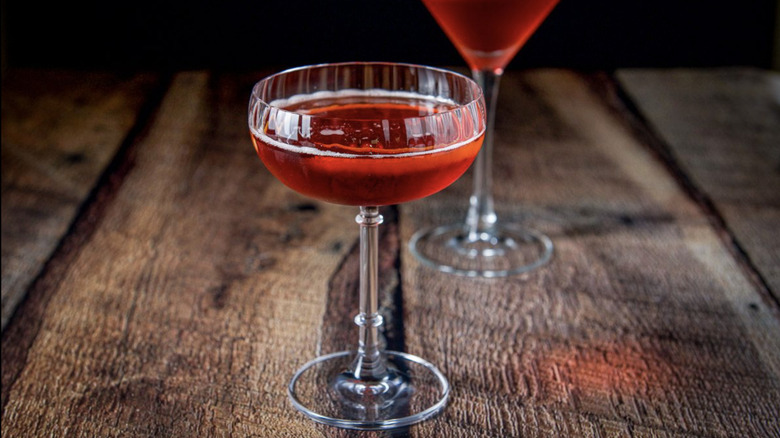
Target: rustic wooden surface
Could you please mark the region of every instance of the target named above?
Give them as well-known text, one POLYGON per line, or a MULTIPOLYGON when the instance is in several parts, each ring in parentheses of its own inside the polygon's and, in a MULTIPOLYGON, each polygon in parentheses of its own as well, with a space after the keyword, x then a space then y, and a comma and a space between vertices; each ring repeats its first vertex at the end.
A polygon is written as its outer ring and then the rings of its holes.
POLYGON ((618 77, 629 95, 638 103, 641 111, 668 147, 674 161, 682 167, 681 171, 724 221, 724 225, 734 237, 737 248, 745 253, 776 298, 780 301, 780 241, 777 237, 780 220, 780 98, 780 75, 747 69, 723 69, 705 72, 680 69, 656 71, 628 70, 620 72, 618 77))
MULTIPOLYGON (((250 86, 264 74, 179 73, 171 79, 131 75, 100 91, 120 109, 107 114, 93 98, 83 104, 105 117, 112 151, 90 170, 92 180, 79 194, 66 196, 74 214, 58 216, 59 234, 40 216, 17 216, 28 204, 6 195, 20 185, 5 177, 39 162, 16 160, 18 142, 6 139, 45 106, 37 98, 10 107, 3 87, 3 289, 20 268, 32 273, 2 337, 2 436, 158 436, 673 437, 780 437, 780 310, 775 273, 778 247, 776 181, 778 123, 756 124, 739 99, 744 82, 776 81, 770 72, 694 72, 638 71, 590 75, 561 70, 509 72, 502 81, 497 133, 495 194, 501 219, 522 221, 550 233, 556 245, 554 260, 542 269, 510 279, 485 280, 448 276, 419 265, 405 245, 417 227, 463 216, 470 187, 469 176, 429 199, 385 209, 381 240, 382 295, 388 344, 438 363, 454 387, 450 404, 440 416, 420 425, 385 433, 356 433, 316 425, 293 410, 286 398, 286 384, 294 370, 315 355, 348 348, 353 344, 358 236, 354 209, 309 200, 291 192, 271 177, 254 155, 247 133, 245 115, 250 86), (739 187, 752 208, 730 208, 734 198, 721 197, 731 170, 708 168, 731 158, 697 161, 692 148, 718 148, 722 138, 714 132, 709 144, 691 145, 692 132, 728 122, 727 135, 747 134, 740 146, 770 172, 739 171, 752 179, 739 187), (22 267, 6 272, 6 251, 24 254, 13 237, 21 227, 49 244, 22 267), (734 112, 686 120, 696 105, 711 107, 726 95, 734 112), (155 86, 169 86, 158 103, 155 86)), ((51 119, 78 144, 97 149, 93 125, 75 125, 87 117, 51 119)), ((60 194, 49 186, 30 200, 43 208, 60 194)), ((88 86, 89 76, 71 76, 58 91, 88 86)), ((25 91, 34 97, 35 75, 25 91)), ((776 99, 758 91, 758 99, 776 99)))
POLYGON ((103 73, 60 72, 25 70, 14 70, 4 77, 2 100, 2 328, 6 326, 10 315, 67 231, 79 209, 93 189, 101 175, 127 138, 138 117, 144 115, 143 104, 151 101, 156 77, 149 75, 135 75, 127 77, 103 73))

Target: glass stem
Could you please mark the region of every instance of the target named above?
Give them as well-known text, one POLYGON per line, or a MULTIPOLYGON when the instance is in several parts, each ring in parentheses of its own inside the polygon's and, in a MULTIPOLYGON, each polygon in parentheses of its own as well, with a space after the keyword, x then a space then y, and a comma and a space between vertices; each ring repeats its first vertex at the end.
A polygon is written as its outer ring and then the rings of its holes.
POLYGON ((358 353, 351 370, 356 378, 362 380, 379 380, 388 375, 386 362, 381 352, 378 328, 383 324, 383 318, 378 312, 378 226, 383 222, 383 218, 379 213, 378 207, 360 207, 360 214, 356 216, 356 221, 360 226, 360 258, 359 313, 354 320, 359 327, 359 340, 358 353))
POLYGON ((494 125, 497 99, 501 74, 491 70, 473 70, 472 75, 483 91, 486 105, 486 130, 483 145, 476 159, 474 167, 473 193, 470 198, 470 205, 466 220, 469 241, 485 240, 485 235, 491 234, 497 218, 494 208, 492 193, 492 161, 494 125))

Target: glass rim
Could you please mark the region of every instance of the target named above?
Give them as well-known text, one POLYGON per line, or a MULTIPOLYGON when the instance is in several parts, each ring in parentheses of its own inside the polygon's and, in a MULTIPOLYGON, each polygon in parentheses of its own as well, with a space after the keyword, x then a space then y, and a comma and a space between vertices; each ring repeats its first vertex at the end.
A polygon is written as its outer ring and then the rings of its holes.
MULTIPOLYGON (((471 78, 463 74, 444 68, 411 63, 385 61, 346 61, 348 62, 321 63, 299 66, 290 68, 274 73, 263 78, 256 82, 253 86, 251 95, 252 99, 268 107, 277 109, 294 114, 302 114, 295 111, 288 110, 274 105, 261 95, 260 89, 266 84, 275 79, 287 75, 308 70, 319 69, 331 67, 397 67, 411 69, 426 70, 450 76, 459 79, 464 80, 475 93, 468 102, 456 103, 456 106, 436 113, 436 115, 444 114, 457 111, 462 108, 475 104, 484 97, 484 92, 477 82, 471 78)), ((362 88, 363 91, 369 90, 373 88, 362 88)), ((308 116, 317 117, 316 115, 307 114, 308 116)), ((429 115, 420 117, 431 117, 429 115)))

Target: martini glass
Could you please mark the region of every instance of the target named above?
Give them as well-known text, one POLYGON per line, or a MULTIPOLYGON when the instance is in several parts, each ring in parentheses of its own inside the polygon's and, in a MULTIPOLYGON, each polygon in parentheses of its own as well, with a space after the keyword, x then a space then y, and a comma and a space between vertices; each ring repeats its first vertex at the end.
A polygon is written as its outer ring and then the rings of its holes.
POLYGON ((499 221, 495 211, 492 193, 492 158, 494 119, 500 79, 504 68, 557 4, 558 0, 422 0, 425 5, 469 65, 474 78, 484 90, 488 114, 486 139, 475 164, 473 190, 467 215, 463 223, 439 226, 421 230, 414 234, 410 242, 410 250, 424 263, 445 272, 477 277, 500 277, 523 273, 543 265, 552 258, 553 244, 549 237, 535 230, 513 223, 499 221))
POLYGON ((358 342, 355 350, 338 352, 315 358, 300 369, 289 384, 288 393, 294 406, 316 422, 352 429, 386 429, 414 424, 439 412, 447 402, 450 386, 442 373, 431 363, 407 353, 382 350, 378 330, 383 321, 378 311, 377 227, 383 222, 378 207, 422 198, 443 189, 462 175, 475 159, 484 138, 486 113, 481 89, 473 80, 452 72, 421 66, 386 63, 343 63, 311 66, 285 71, 261 80, 254 87, 249 104, 249 125, 255 149, 268 170, 290 188, 305 195, 328 202, 360 207, 356 218, 360 231, 360 261, 359 312, 354 320, 358 327, 358 342))

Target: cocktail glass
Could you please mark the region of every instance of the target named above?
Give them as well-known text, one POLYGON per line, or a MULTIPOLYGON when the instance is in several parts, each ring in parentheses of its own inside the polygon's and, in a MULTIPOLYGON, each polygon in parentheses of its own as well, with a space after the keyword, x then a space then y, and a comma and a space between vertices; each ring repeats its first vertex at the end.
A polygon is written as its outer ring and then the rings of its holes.
POLYGON ((484 138, 486 113, 481 88, 469 78, 444 70, 421 66, 387 63, 344 63, 311 66, 285 71, 261 80, 253 89, 249 106, 249 127, 257 153, 270 172, 293 190, 323 201, 360 207, 356 220, 360 227, 360 260, 359 313, 354 320, 358 327, 359 337, 356 350, 339 352, 318 357, 304 365, 294 376, 288 387, 290 399, 296 408, 318 422, 351 429, 387 429, 417 423, 439 412, 447 402, 450 387, 443 374, 432 364, 408 353, 382 350, 379 334, 382 318, 378 311, 377 227, 383 222, 378 207, 419 199, 443 189, 462 175, 475 159, 484 138))
POLYGON ((430 12, 467 62, 474 78, 484 90, 488 115, 486 139, 474 166, 474 183, 468 212, 464 222, 422 229, 415 233, 410 242, 410 250, 425 264, 446 272, 476 277, 501 277, 527 272, 547 263, 552 258, 553 244, 550 238, 542 233, 515 223, 499 221, 495 211, 492 193, 492 162, 494 121, 500 79, 504 68, 557 4, 559 0, 422 0, 430 12))

